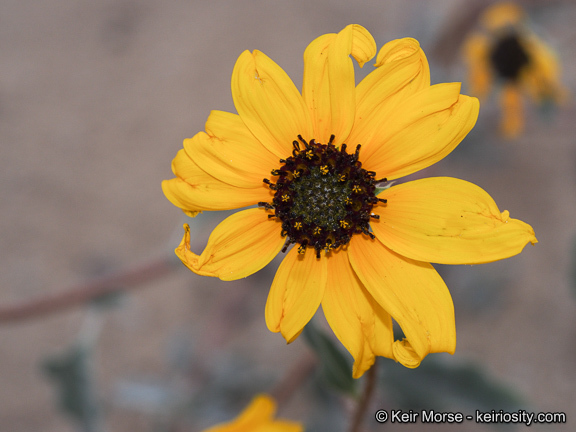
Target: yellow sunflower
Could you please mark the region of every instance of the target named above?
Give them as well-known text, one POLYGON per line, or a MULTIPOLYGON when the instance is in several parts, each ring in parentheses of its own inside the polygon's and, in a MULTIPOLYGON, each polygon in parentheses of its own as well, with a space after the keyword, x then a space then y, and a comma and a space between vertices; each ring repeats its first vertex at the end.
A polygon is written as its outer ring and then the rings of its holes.
POLYGON ((428 62, 416 39, 397 39, 383 46, 377 55, 376 68, 356 86, 351 55, 361 66, 376 54, 376 42, 365 28, 351 24, 338 33, 317 37, 305 50, 302 95, 284 71, 261 51, 242 52, 232 72, 232 95, 238 115, 214 110, 207 119, 206 131, 187 139, 171 165, 176 178, 162 182, 164 193, 171 202, 191 216, 205 210, 234 209, 258 204, 229 216, 214 229, 202 254, 191 252, 189 227, 175 253, 195 273, 227 280, 241 279, 263 268, 281 251, 285 253, 269 292, 265 312, 267 327, 292 343, 321 305, 330 327, 354 358, 353 377, 360 377, 381 355, 415 368, 429 352, 455 352, 456 337, 453 304, 447 287, 430 263, 472 264, 496 261, 519 253, 528 242, 537 243, 532 227, 510 217, 508 211, 500 212, 491 197, 484 190, 466 181, 444 177, 415 180, 383 189, 378 186, 432 165, 451 152, 476 123, 479 107, 477 99, 460 94, 460 83, 431 84, 428 62), (392 319, 401 327, 406 338, 394 341, 392 319))
POLYGON ((274 420, 274 416, 276 411, 276 403, 270 396, 262 394, 255 397, 247 408, 233 421, 211 427, 203 432, 301 432, 304 430, 302 425, 298 423, 284 420, 274 420))
POLYGON ((514 138, 524 130, 523 94, 528 94, 536 103, 551 102, 557 104, 565 101, 567 93, 560 83, 560 68, 556 57, 548 46, 529 30, 525 23, 525 12, 517 5, 509 1, 492 5, 483 12, 480 18, 480 30, 471 33, 464 44, 464 56, 468 67, 471 93, 480 97, 485 97, 495 85, 500 87, 499 99, 502 112, 501 129, 505 137, 514 138))

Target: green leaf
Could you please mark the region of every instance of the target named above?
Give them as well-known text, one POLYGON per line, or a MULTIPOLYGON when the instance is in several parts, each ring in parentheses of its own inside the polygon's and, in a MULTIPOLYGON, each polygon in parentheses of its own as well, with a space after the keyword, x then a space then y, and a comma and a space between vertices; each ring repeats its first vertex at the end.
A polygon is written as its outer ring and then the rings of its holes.
POLYGON ((468 363, 461 364, 442 360, 440 354, 425 359, 417 369, 409 369, 392 362, 383 362, 381 384, 383 389, 400 408, 417 410, 430 409, 441 411, 459 409, 489 411, 493 409, 510 412, 519 409, 525 405, 520 397, 512 389, 488 374, 478 364, 468 363))
POLYGON ((42 364, 42 370, 47 377, 52 380, 56 387, 60 407, 67 414, 83 425, 83 430, 88 431, 98 430, 96 426, 99 416, 98 407, 93 384, 90 364, 91 350, 82 344, 75 344, 64 354, 46 359, 42 364))
POLYGON ((127 294, 120 289, 116 290, 118 291, 113 291, 106 294, 101 295, 91 300, 90 305, 96 308, 104 310, 123 306, 125 303, 127 294))
POLYGON ((319 357, 320 361, 320 375, 321 379, 338 391, 355 397, 357 390, 356 380, 352 376, 352 361, 350 357, 345 355, 342 350, 337 347, 333 340, 311 322, 304 327, 303 334, 306 341, 319 357))

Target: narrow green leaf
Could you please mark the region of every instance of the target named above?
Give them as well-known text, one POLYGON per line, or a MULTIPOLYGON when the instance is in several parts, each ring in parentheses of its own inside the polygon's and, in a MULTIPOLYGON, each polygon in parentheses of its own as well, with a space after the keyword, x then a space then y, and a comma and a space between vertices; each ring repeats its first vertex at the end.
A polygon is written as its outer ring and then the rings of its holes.
POLYGON ((348 395, 355 396, 357 388, 356 383, 352 376, 352 362, 350 357, 347 357, 343 351, 337 347, 333 340, 311 322, 305 326, 303 333, 306 341, 319 357, 320 361, 320 375, 323 380, 338 391, 348 395))
POLYGON ((479 365, 470 363, 459 364, 441 360, 437 354, 435 358, 426 358, 417 369, 409 369, 392 362, 383 362, 381 385, 383 389, 400 408, 418 410, 426 409, 443 410, 477 410, 486 411, 502 409, 509 412, 522 408, 525 404, 520 397, 509 387, 495 378, 488 375, 479 365))

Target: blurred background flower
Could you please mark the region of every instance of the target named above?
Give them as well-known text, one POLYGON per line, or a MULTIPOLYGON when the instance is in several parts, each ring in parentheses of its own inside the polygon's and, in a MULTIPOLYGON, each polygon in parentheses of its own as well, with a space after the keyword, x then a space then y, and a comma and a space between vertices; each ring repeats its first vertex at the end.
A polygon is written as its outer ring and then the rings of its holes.
POLYGON ((560 63, 551 47, 533 31, 529 18, 521 6, 512 2, 497 2, 483 10, 478 20, 478 29, 469 34, 464 44, 464 55, 468 70, 468 79, 471 93, 485 99, 490 92, 497 92, 501 110, 500 128, 505 137, 514 138, 523 132, 525 123, 524 98, 528 97, 538 105, 557 105, 566 101, 567 92, 561 83, 561 72, 560 63))

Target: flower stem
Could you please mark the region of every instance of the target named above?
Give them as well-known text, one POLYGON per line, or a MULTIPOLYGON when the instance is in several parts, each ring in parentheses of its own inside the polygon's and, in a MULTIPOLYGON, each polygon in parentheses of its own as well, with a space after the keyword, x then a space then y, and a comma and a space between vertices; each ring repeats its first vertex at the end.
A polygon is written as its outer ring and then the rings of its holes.
POLYGON ((354 414, 351 425, 350 432, 360 432, 364 418, 374 392, 376 382, 377 372, 377 361, 366 373, 366 381, 364 391, 359 401, 354 414))

